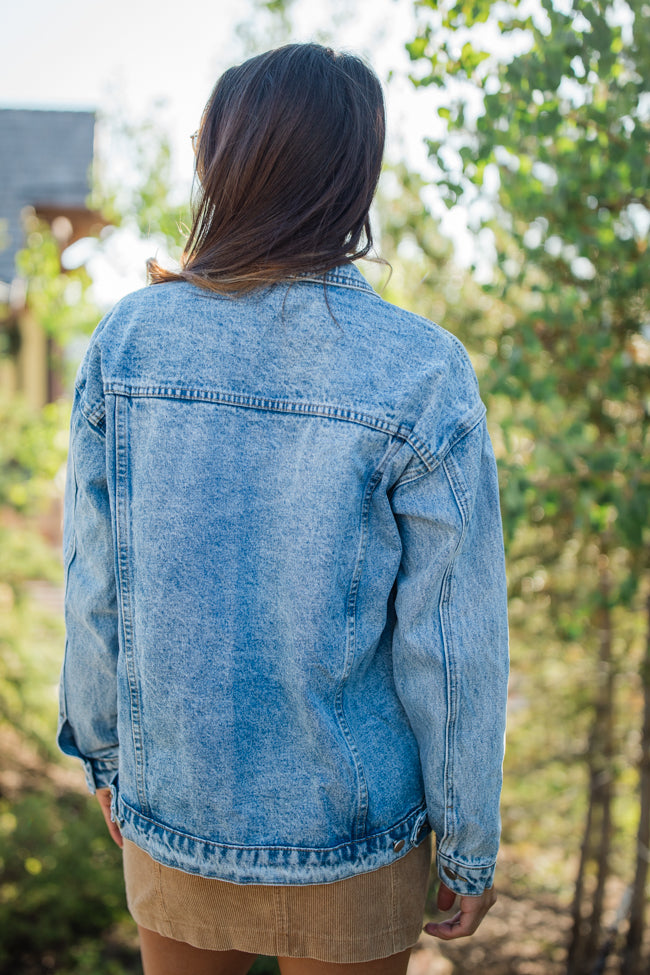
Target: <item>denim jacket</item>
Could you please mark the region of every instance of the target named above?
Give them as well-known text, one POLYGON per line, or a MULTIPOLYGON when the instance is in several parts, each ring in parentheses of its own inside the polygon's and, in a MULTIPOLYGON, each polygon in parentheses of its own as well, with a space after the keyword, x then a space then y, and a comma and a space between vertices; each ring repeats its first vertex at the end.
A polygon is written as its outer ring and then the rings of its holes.
POLYGON ((507 674, 506 582, 496 469, 475 374, 462 344, 443 328, 383 301, 354 266, 342 266, 320 277, 305 276, 243 296, 223 296, 181 281, 149 286, 126 296, 101 320, 76 378, 65 502, 66 648, 60 691, 59 746, 84 762, 89 789, 111 786, 113 815, 123 834, 169 867, 238 883, 307 884, 331 882, 391 863, 435 831, 439 873, 451 890, 474 895, 491 885, 498 843, 507 674))

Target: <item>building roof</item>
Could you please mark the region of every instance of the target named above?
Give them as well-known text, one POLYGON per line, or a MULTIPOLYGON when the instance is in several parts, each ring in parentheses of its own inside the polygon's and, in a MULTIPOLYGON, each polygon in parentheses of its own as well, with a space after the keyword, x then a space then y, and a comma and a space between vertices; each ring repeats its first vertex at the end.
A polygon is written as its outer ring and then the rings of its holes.
POLYGON ((50 214, 55 210, 62 213, 83 211, 91 185, 90 172, 93 156, 95 113, 85 111, 19 109, 0 109, 0 245, 8 239, 8 246, 0 250, 0 281, 11 282, 15 275, 15 253, 25 244, 20 215, 23 208, 29 206, 50 214))

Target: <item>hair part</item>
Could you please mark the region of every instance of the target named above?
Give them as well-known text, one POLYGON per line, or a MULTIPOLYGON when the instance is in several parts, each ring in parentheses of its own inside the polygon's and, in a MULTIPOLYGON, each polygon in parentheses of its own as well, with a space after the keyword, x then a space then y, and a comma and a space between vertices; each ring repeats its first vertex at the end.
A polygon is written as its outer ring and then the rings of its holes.
POLYGON ((319 274, 367 255, 373 245, 369 214, 381 168, 385 135, 384 103, 380 82, 372 70, 358 57, 335 52, 318 44, 291 44, 260 55, 226 71, 217 82, 203 112, 196 156, 196 175, 199 180, 198 196, 192 203, 192 223, 178 272, 162 269, 153 258, 146 263, 151 284, 182 279, 217 292, 243 292, 303 274, 319 274))

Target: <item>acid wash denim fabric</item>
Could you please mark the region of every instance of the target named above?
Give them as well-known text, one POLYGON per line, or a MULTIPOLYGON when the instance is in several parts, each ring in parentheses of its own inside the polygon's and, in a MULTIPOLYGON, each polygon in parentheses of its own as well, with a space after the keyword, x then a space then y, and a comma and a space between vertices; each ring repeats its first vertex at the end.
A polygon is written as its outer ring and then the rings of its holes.
POLYGON ((381 300, 354 266, 343 266, 319 278, 304 277, 243 297, 222 296, 181 281, 150 286, 124 297, 97 327, 78 375, 72 416, 64 531, 67 643, 61 682, 60 748, 83 760, 90 790, 111 785, 114 817, 124 835, 165 865, 238 883, 303 884, 330 882, 389 864, 436 831, 438 867, 450 889, 475 895, 491 884, 498 844, 507 672, 506 587, 496 468, 474 371, 462 345, 448 331, 381 300))

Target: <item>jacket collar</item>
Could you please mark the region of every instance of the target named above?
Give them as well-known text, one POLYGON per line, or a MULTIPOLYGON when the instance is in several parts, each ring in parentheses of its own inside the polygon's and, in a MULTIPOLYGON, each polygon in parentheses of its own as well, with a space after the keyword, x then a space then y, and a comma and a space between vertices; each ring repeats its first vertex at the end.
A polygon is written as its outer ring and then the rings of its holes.
POLYGON ((298 276, 299 280, 312 282, 323 283, 366 291, 374 293, 374 290, 354 264, 347 264, 338 266, 322 274, 308 273, 298 276))

